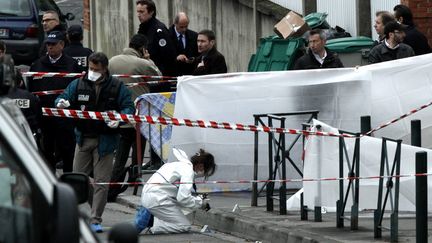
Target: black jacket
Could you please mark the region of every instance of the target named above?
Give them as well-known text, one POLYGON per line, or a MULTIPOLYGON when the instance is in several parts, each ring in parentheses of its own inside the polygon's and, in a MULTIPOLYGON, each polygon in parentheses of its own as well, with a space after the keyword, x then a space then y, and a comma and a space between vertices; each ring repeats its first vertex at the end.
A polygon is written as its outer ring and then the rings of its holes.
POLYGON ((408 26, 405 30, 406 35, 403 42, 404 43, 410 46, 411 46, 414 51, 415 55, 419 55, 426 54, 431 52, 431 49, 428 43, 428 41, 424 34, 419 31, 413 26, 408 26))
POLYGON ((392 49, 388 48, 384 41, 378 45, 375 46, 370 50, 368 58, 368 62, 372 64, 372 63, 376 63, 394 60, 409 57, 416 55, 415 54, 413 50, 409 45, 402 43, 400 43, 398 48, 396 49, 392 49))
POLYGON ((80 67, 82 72, 83 71, 87 71, 88 67, 88 56, 94 52, 90 49, 85 47, 83 47, 82 43, 78 42, 71 42, 68 46, 64 48, 64 53, 69 56, 75 59, 80 67))
MULTIPOLYGON (((37 60, 31 65, 30 70, 32 72, 57 72, 76 73, 80 73, 80 68, 74 58, 68 56, 63 53, 62 57, 55 63, 52 64, 49 59, 48 55, 43 56, 37 60)), ((65 89, 74 78, 52 77, 47 78, 30 78, 28 82, 28 89, 30 92, 54 90, 65 89)), ((53 107, 55 99, 57 95, 45 95, 40 97, 42 107, 53 107)))
POLYGON ((208 53, 200 55, 200 56, 195 59, 194 63, 194 67, 196 67, 196 68, 193 73, 193 75, 205 75, 212 74, 227 73, 227 67, 224 56, 214 48, 212 48, 208 53), (204 62, 204 66, 198 67, 199 63, 201 63, 202 60, 204 62))
POLYGON ((11 89, 7 95, 7 97, 15 101, 16 105, 20 108, 26 119, 33 133, 36 133, 40 127, 40 123, 42 115, 42 112, 39 98, 28 91, 19 88, 11 89))
POLYGON ((306 53, 296 61, 295 65, 293 69, 294 70, 312 69, 331 68, 340 68, 344 67, 342 63, 338 57, 337 54, 330 51, 326 48, 327 55, 324 60, 323 64, 317 61, 313 54, 313 52, 308 49, 306 53))
POLYGON ((176 53, 175 48, 170 37, 169 32, 167 28, 164 24, 154 17, 144 23, 141 23, 139 27, 138 33, 146 36, 148 40, 148 48, 147 48, 151 58, 164 76, 175 76, 176 73, 175 68, 176 53))
MULTIPOLYGON (((184 37, 186 41, 186 45, 184 49, 180 44, 174 25, 172 25, 169 30, 172 41, 173 41, 176 52, 176 56, 183 54, 187 56, 189 58, 195 58, 199 56, 197 45, 197 40, 198 34, 194 31, 188 29, 186 32, 184 37)), ((192 63, 190 64, 176 61, 176 76, 189 75, 193 73, 195 67, 194 67, 192 63)))

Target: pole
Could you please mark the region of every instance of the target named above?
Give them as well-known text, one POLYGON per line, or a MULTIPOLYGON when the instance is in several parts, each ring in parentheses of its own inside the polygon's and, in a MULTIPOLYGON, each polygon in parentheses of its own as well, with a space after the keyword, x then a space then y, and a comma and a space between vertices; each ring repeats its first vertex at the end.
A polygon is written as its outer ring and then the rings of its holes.
MULTIPOLYGON (((417 176, 416 179, 416 243, 428 242, 428 212, 427 203, 428 197, 427 192, 427 182, 428 176, 417 176)), ((427 152, 416 152, 416 174, 423 173, 427 173, 427 152)))
POLYGON ((414 146, 421 147, 421 121, 419 120, 412 120, 411 123, 411 144, 414 146))
POLYGON ((361 127, 360 128, 361 134, 364 134, 370 131, 371 129, 372 131, 371 122, 371 116, 361 116, 361 125, 360 123, 361 127))

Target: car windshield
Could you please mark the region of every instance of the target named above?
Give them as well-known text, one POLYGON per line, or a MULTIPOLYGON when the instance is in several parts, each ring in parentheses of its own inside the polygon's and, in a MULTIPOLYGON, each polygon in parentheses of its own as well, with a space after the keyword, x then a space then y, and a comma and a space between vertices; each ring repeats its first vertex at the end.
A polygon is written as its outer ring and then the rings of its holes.
POLYGON ((54 10, 59 11, 59 10, 56 5, 54 1, 52 0, 36 0, 36 3, 39 8, 41 11, 54 10))
POLYGON ((31 14, 31 6, 29 0, 1 0, 0 3, 0 17, 3 16, 10 16, 23 17, 30 16, 31 14))

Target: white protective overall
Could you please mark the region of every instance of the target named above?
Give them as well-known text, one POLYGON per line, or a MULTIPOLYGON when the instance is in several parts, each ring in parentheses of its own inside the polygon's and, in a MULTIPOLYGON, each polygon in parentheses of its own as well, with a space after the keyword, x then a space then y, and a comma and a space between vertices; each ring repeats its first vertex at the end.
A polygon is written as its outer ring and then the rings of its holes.
POLYGON ((142 206, 147 208, 151 212, 154 217, 154 224, 150 231, 154 234, 169 233, 178 233, 190 231, 191 224, 182 211, 182 208, 196 209, 202 207, 202 198, 191 195, 192 186, 191 182, 194 182, 194 172, 192 163, 184 152, 174 148, 174 154, 179 161, 164 164, 159 170, 152 175, 143 188, 141 198, 142 206), (186 184, 172 184, 176 182, 186 182, 186 184), (151 184, 153 183, 163 183, 161 184, 151 184))

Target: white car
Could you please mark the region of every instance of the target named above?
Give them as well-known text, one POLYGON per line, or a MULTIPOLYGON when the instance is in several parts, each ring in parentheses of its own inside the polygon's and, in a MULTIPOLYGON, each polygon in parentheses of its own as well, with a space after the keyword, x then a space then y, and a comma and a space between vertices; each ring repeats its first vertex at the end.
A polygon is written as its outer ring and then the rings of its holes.
MULTIPOLYGON (((88 177, 82 174, 67 174, 60 178, 61 182, 55 177, 37 151, 32 135, 22 114, 12 101, 0 97, 0 242, 5 243, 36 242, 60 242, 64 243, 91 242, 100 242, 94 234, 80 213, 78 207, 78 203, 86 202, 88 195, 88 177)), ((124 231, 124 224, 122 230, 118 231, 114 234, 123 239, 129 238, 134 229, 124 231)))

